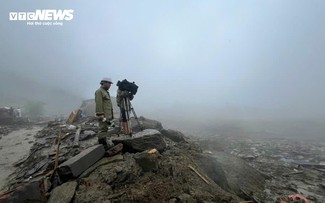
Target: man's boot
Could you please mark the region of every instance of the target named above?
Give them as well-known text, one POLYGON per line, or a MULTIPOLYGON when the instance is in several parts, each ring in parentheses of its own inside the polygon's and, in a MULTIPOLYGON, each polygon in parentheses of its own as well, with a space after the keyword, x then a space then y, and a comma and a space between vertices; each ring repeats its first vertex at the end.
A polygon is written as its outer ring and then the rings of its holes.
POLYGON ((106 138, 98 138, 98 143, 103 145, 104 146, 104 150, 106 151, 110 148, 107 143, 106 138))

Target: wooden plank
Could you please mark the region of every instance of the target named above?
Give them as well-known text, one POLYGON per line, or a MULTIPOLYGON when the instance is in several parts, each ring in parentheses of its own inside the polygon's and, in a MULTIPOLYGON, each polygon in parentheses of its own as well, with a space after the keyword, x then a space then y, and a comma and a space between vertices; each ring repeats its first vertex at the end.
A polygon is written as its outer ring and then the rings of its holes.
POLYGON ((74 140, 74 144, 73 147, 79 147, 79 140, 81 129, 81 127, 79 126, 76 132, 74 140))
POLYGON ((193 171, 205 182, 209 185, 211 184, 205 177, 198 172, 195 168, 190 165, 187 166, 193 171))

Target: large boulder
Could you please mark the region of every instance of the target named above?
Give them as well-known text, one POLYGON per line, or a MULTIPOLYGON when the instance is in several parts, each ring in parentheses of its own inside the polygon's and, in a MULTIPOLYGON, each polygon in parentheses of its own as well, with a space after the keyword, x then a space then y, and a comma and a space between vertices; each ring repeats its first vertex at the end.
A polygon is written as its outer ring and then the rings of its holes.
POLYGON ((186 141, 185 138, 184 134, 179 131, 174 130, 170 129, 166 130, 167 129, 163 129, 159 132, 163 133, 161 134, 175 142, 182 142, 186 141))
POLYGON ((198 154, 196 157, 196 161, 199 167, 201 167, 206 174, 218 185, 223 189, 226 191, 231 191, 227 180, 226 175, 222 167, 222 166, 215 157, 211 156, 208 154, 198 154))
POLYGON ((161 133, 157 130, 153 129, 147 129, 133 135, 132 138, 128 137, 120 137, 112 140, 112 141, 116 146, 118 143, 122 143, 124 147, 123 148, 124 151, 133 153, 137 152, 141 152, 150 149, 155 148, 159 151, 161 152, 165 150, 166 146, 166 144, 162 137, 161 133))
POLYGON ((225 173, 228 184, 231 190, 237 194, 244 194, 243 197, 245 198, 249 197, 257 201, 257 202, 265 199, 264 187, 266 179, 261 173, 252 167, 248 165, 245 161, 239 158, 224 152, 215 152, 214 157, 218 163, 222 166, 222 168, 225 173))
POLYGON ((146 129, 155 129, 159 131, 163 129, 161 122, 154 120, 148 119, 144 117, 140 116, 138 119, 139 122, 141 126, 141 130, 140 128, 138 125, 138 122, 133 117, 131 118, 132 128, 134 132, 138 132, 138 131, 146 129))

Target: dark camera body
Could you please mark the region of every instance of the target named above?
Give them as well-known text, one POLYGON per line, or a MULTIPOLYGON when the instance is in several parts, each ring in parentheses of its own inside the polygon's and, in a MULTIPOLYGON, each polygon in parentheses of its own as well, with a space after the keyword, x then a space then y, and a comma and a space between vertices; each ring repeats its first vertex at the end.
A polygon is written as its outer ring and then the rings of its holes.
POLYGON ((130 82, 125 79, 121 81, 119 81, 118 80, 117 85, 119 89, 119 90, 123 91, 127 91, 131 93, 133 95, 135 95, 137 93, 138 87, 134 82, 130 82))

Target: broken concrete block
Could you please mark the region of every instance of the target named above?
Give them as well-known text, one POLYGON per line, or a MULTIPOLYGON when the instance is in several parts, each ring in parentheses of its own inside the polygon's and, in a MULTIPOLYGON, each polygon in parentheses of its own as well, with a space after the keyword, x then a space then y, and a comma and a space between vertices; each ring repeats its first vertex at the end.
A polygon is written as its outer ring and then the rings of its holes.
POLYGON ((164 129, 161 130, 162 135, 163 135, 168 138, 175 142, 183 142, 185 141, 185 137, 184 134, 178 131, 169 129, 168 130, 164 129))
POLYGON ((112 141, 116 146, 118 143, 122 143, 124 147, 123 146, 123 151, 134 153, 135 152, 141 152, 150 149, 155 148, 160 152, 164 151, 165 147, 166 149, 166 144, 162 137, 161 133, 157 130, 151 129, 147 129, 145 130, 135 134, 132 138, 117 138, 112 140, 112 141))
POLYGON ((95 163, 104 156, 105 152, 103 145, 95 145, 95 146, 88 148, 77 155, 68 160, 60 165, 58 171, 60 176, 70 176, 77 177, 83 172, 95 163))
POLYGON ((72 182, 67 182, 53 189, 53 190, 49 199, 48 203, 70 203, 75 193, 76 188, 77 186, 77 182, 75 181, 70 181, 72 182))
POLYGON ((159 154, 158 152, 154 153, 149 153, 148 151, 144 151, 146 152, 143 152, 135 154, 134 158, 137 164, 142 168, 144 172, 155 171, 159 170, 158 169, 158 158, 159 154))

